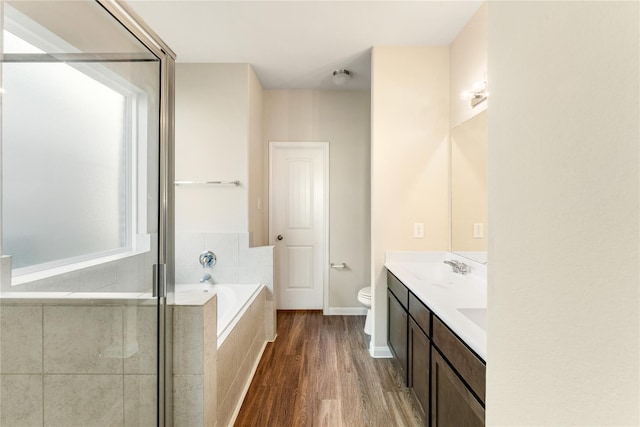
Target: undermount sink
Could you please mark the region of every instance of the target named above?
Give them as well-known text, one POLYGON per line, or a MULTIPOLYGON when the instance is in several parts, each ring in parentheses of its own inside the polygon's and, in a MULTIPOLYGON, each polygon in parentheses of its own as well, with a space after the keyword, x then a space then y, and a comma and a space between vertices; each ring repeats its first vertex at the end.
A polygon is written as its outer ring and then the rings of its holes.
POLYGON ((486 327, 487 319, 486 313, 487 309, 485 308, 458 308, 457 310, 466 317, 478 326, 483 330, 486 331, 486 327))
POLYGON ((442 263, 422 263, 410 264, 406 267, 407 271, 417 279, 421 281, 430 281, 437 285, 440 284, 453 284, 455 279, 458 278, 452 272, 450 267, 442 263))

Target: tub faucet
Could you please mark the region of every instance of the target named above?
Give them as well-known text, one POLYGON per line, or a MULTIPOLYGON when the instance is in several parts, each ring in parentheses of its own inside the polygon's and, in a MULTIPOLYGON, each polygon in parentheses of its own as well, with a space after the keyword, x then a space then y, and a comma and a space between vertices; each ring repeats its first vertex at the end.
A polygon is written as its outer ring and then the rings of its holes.
POLYGON ((200 283, 205 283, 207 281, 211 280, 211 275, 207 273, 206 274, 205 273, 201 279, 200 278, 200 283))
POLYGON ((456 273, 464 275, 468 274, 470 270, 470 266, 462 262, 455 260, 445 260, 444 263, 451 266, 454 273, 456 273))

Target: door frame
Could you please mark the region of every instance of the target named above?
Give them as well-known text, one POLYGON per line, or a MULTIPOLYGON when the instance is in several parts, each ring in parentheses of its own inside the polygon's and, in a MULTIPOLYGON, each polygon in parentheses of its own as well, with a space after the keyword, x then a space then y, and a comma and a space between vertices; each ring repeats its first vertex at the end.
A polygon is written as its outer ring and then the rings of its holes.
MULTIPOLYGON (((275 246, 274 219, 274 206, 272 202, 274 199, 275 190, 272 184, 273 180, 273 163, 275 150, 281 148, 322 148, 322 166, 324 170, 323 218, 322 223, 324 230, 323 234, 324 238, 324 248, 321 252, 322 260, 322 266, 321 270, 322 274, 323 300, 323 315, 329 314, 329 288, 328 284, 329 268, 328 262, 329 258, 329 199, 330 189, 329 185, 330 181, 329 155, 330 145, 328 141, 311 142, 307 141, 269 141, 269 179, 268 183, 269 189, 269 216, 268 227, 269 245, 275 246)), ((278 286, 274 284, 274 293, 278 291, 278 286)), ((274 301, 277 305, 277 297, 274 296, 274 301)), ((274 263, 274 268, 278 265, 274 263)), ((276 281, 280 279, 276 276, 276 281)), ((277 273, 277 267, 274 272, 277 273)))

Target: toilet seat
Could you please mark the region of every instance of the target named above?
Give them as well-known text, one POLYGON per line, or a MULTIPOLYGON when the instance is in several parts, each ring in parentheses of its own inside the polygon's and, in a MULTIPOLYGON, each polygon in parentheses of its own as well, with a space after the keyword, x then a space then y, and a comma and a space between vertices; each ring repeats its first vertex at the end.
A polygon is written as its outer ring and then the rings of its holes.
POLYGON ((371 287, 364 287, 359 290, 358 293, 357 297, 358 301, 364 305, 369 308, 371 307, 371 287))
POLYGON ((361 288, 358 292, 357 298, 360 303, 364 305, 367 309, 364 331, 367 335, 371 335, 372 322, 371 309, 371 286, 367 287, 361 288))

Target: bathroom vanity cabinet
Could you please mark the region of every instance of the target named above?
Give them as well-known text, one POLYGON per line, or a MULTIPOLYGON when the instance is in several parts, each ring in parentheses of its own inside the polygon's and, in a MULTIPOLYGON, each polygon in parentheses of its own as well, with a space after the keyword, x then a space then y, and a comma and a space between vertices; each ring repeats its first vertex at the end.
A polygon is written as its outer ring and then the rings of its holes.
POLYGON ((388 345, 401 372, 405 385, 408 385, 407 381, 408 377, 408 359, 407 355, 408 333, 408 303, 409 291, 402 283, 393 276, 393 280, 388 280, 388 289, 387 293, 388 303, 388 345))
POLYGON ((409 371, 408 385, 414 397, 419 404, 424 419, 428 419, 429 415, 430 386, 431 342, 431 335, 432 313, 411 291, 409 294, 409 322, 408 326, 409 332, 408 346, 409 360, 409 371))
POLYGON ((432 375, 431 427, 458 426, 477 427, 484 426, 485 412, 484 408, 486 368, 484 362, 469 350, 463 342, 436 317, 434 317, 433 324, 432 375))
POLYGON ((423 413, 425 424, 434 427, 457 426, 484 426, 485 412, 484 406, 485 392, 485 363, 475 354, 435 314, 398 279, 391 272, 387 272, 389 312, 388 343, 406 382, 423 413))

